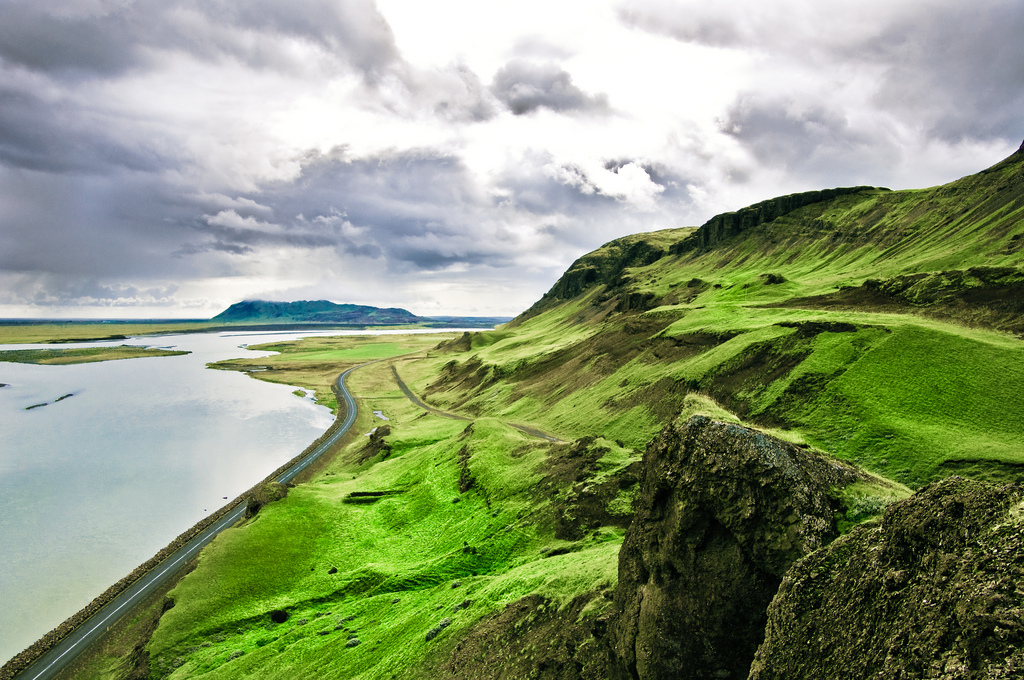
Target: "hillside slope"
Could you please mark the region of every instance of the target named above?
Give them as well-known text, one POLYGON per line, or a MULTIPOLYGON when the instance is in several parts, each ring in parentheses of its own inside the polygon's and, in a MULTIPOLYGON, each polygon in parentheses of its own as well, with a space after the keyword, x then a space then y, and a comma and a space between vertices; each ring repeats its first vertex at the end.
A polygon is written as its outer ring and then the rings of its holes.
POLYGON ((541 301, 506 327, 452 344, 449 360, 438 366, 439 378, 423 386, 437 403, 471 412, 495 412, 555 429, 575 429, 643 444, 691 398, 709 396, 748 421, 777 429, 908 484, 919 485, 958 471, 996 479, 1018 479, 1024 470, 1019 425, 1024 409, 1014 394, 1024 382, 1024 316, 1024 152, 1020 151, 993 168, 944 186, 917 191, 845 190, 816 202, 780 197, 788 211, 763 202, 754 213, 771 219, 714 218, 696 231, 677 230, 625 237, 579 259, 541 301), (722 222, 744 225, 742 229, 721 230, 722 222))
MULTIPOLYGON (((786 622, 809 605, 806 592, 760 617, 776 586, 803 563, 835 564, 829 546, 859 545, 883 510, 886 518, 951 513, 927 484, 956 474, 1005 483, 1023 479, 1024 355, 1018 304, 1024 258, 1024 150, 988 170, 941 187, 912 191, 857 188, 784 197, 713 219, 705 226, 624 237, 580 258, 539 303, 505 327, 461 336, 419 356, 371 365, 353 374, 350 386, 362 399, 358 432, 328 465, 211 545, 179 585, 134 671, 118 660, 78 676, 178 678, 648 678, 740 672, 753 661, 768 613, 773 617, 770 658, 786 658, 786 622), (658 589, 659 579, 693 582, 748 619, 735 627, 697 600, 658 589), (680 643, 698 629, 715 638, 707 645, 680 643), (726 658, 734 635, 741 635, 745 658, 726 658), (900 501, 921 486, 932 495, 900 501), (749 581, 730 577, 738 567, 753 575, 749 581), (702 665, 681 663, 684 652, 702 665)), ((320 340, 286 359, 295 371, 303 361, 320 372, 348 340, 320 340)), ((927 582, 929 562, 911 562, 906 577, 927 582)), ((978 621, 1003 611, 994 600, 971 613, 978 621)), ((852 618, 873 616, 868 597, 852 618)), ((1018 499, 1020 487, 1010 485, 1000 497, 1018 499)), ((879 621, 876 636, 895 630, 879 621)))

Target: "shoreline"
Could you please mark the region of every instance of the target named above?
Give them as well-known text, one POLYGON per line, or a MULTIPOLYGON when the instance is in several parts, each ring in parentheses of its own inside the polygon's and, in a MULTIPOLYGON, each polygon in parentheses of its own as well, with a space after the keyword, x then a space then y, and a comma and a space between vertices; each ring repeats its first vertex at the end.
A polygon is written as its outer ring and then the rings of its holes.
POLYGON ((499 323, 488 325, 475 322, 471 319, 454 317, 450 320, 439 320, 413 324, 378 325, 326 323, 258 323, 212 324, 208 321, 123 321, 113 322, 69 321, 0 320, 0 347, 6 344, 70 344, 130 339, 134 337, 157 337, 165 335, 234 332, 244 333, 255 332, 351 331, 428 331, 493 330, 499 323), (10 331, 24 328, 19 335, 10 331))
MULTIPOLYGON (((341 404, 345 401, 334 387, 339 406, 334 422, 318 437, 300 453, 280 466, 254 485, 181 533, 166 546, 99 595, 77 612, 0 666, 0 680, 13 680, 83 624, 91 617, 142 578, 158 567, 175 552, 250 498, 263 485, 286 473, 333 436, 348 418, 342 417, 341 404)), ((187 563, 181 566, 179 570, 187 567, 187 563)), ((346 370, 354 370, 357 366, 346 370)))

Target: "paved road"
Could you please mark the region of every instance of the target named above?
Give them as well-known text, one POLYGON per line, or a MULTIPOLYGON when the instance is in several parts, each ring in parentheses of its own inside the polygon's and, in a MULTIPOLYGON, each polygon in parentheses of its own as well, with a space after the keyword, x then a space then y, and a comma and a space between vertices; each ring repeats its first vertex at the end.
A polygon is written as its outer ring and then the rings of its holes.
MULTIPOLYGON (((421 408, 436 415, 452 419, 464 421, 471 421, 472 419, 467 417, 452 413, 439 410, 426 404, 419 396, 414 393, 400 377, 394 364, 392 364, 391 368, 394 377, 399 387, 406 397, 416 405, 421 408)), ((563 443, 565 441, 535 428, 509 422, 508 425, 521 431, 531 436, 557 443, 563 443)))
MULTIPOLYGON (((218 534, 238 521, 245 514, 246 502, 239 502, 229 513, 195 537, 116 597, 18 675, 15 680, 47 680, 55 676, 136 605, 175 575, 182 567, 218 534)), ((347 370, 337 378, 338 393, 343 397, 346 407, 346 416, 344 421, 333 433, 311 452, 277 477, 275 481, 287 483, 341 439, 355 421, 357 409, 355 401, 345 385, 346 377, 360 365, 347 370)))

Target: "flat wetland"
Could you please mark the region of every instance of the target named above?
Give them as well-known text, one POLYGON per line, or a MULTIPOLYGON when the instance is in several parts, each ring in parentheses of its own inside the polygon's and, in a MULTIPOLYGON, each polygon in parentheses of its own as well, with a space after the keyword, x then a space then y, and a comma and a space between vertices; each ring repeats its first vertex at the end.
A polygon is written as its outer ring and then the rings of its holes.
POLYGON ((7 362, 48 365, 65 365, 148 357, 175 356, 186 354, 189 352, 125 345, 115 347, 93 347, 54 349, 42 349, 0 350, 0 362, 7 362))
POLYGON ((0 323, 0 345, 7 344, 66 343, 117 340, 148 335, 205 332, 211 330, 215 324, 204 321, 173 321, 157 322, 135 321, 114 322, 98 321, 38 322, 12 320, 5 320, 0 323))

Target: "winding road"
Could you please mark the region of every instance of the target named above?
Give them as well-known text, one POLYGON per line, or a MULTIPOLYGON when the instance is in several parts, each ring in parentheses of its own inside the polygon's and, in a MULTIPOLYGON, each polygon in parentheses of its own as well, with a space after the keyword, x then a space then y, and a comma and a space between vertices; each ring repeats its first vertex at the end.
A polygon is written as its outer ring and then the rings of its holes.
MULTIPOLYGON (((391 368, 394 378, 401 391, 415 405, 433 414, 446 418, 464 421, 472 421, 472 418, 440 410, 427 404, 407 386, 398 373, 396 366, 392 363, 391 368)), ((563 443, 565 441, 535 428, 509 422, 508 425, 531 436, 556 443, 563 443)))
MULTIPOLYGON (((246 504, 244 500, 239 502, 224 516, 189 541, 128 587, 14 677, 18 680, 47 680, 56 676, 80 654, 103 635, 111 626, 177 573, 185 564, 222 531, 236 523, 245 514, 246 504)), ((338 394, 344 399, 346 416, 344 421, 320 444, 273 480, 282 483, 290 481, 342 438, 354 423, 357 413, 357 404, 345 385, 346 376, 366 363, 345 370, 337 379, 338 394)))

